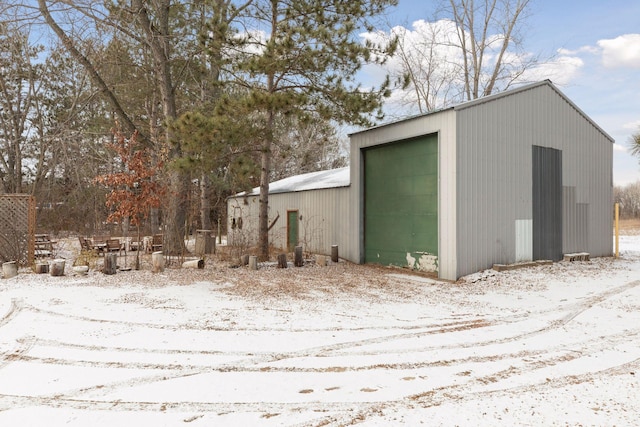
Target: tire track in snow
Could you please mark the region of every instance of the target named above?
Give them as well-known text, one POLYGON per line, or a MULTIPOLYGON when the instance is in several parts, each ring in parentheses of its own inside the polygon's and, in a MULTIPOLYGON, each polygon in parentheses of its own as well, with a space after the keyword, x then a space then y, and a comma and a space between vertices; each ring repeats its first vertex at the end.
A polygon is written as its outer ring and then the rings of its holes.
MULTIPOLYGON (((535 315, 552 313, 569 309, 568 313, 556 320, 549 322, 546 326, 526 332, 505 337, 482 341, 476 341, 469 343, 459 343, 448 345, 429 346, 405 349, 404 352, 413 352, 434 350, 467 348, 488 346, 492 345, 509 343, 540 335, 565 326, 577 317, 596 305, 605 301, 612 297, 616 296, 639 286, 640 281, 634 281, 624 285, 605 291, 586 300, 553 309, 528 314, 523 318, 521 314, 494 319, 487 323, 487 326, 512 323, 517 322, 512 319, 527 319, 535 315)), ((373 351, 369 352, 353 352, 345 353, 342 355, 368 355, 368 356, 381 354, 385 351, 373 351)), ((386 353, 397 353, 397 351, 390 350, 386 353)))
MULTIPOLYGON (((467 321, 455 322, 439 325, 431 325, 428 331, 417 331, 412 325, 414 332, 390 335, 348 342, 308 348, 298 351, 279 353, 266 353, 248 358, 226 366, 192 369, 191 365, 170 367, 169 371, 116 382, 106 385, 102 384, 64 392, 56 395, 27 397, 0 395, 0 410, 14 403, 28 406, 33 405, 62 406, 83 409, 103 409, 116 407, 134 410, 157 410, 158 405, 164 405, 164 409, 210 411, 236 408, 243 411, 253 407, 258 411, 270 411, 275 412, 293 407, 300 408, 311 408, 310 404, 298 403, 290 404, 271 402, 250 404, 245 403, 191 402, 134 402, 106 401, 98 399, 82 399, 78 397, 89 392, 116 390, 127 387, 194 375, 213 371, 228 370, 264 370, 254 366, 259 363, 298 357, 329 356, 331 352, 352 348, 427 335, 453 333, 468 329, 485 327, 492 324, 480 319, 467 321)), ((507 343, 563 327, 597 304, 640 285, 640 281, 635 281, 606 291, 579 303, 570 305, 571 310, 559 319, 551 322, 543 328, 510 337, 505 337, 478 343, 433 347, 434 349, 453 348, 507 343)), ((418 401, 427 397, 431 399, 438 394, 442 396, 463 393, 462 385, 453 385, 425 392, 429 394, 413 396, 409 398, 418 401)), ((532 370, 537 366, 543 367, 550 363, 559 363, 570 359, 562 360, 563 356, 551 356, 537 361, 532 370)), ((76 317, 71 319, 131 325, 141 327, 146 327, 151 324, 141 324, 76 317)), ((469 381, 493 383, 494 374, 485 376, 469 377, 469 381)), ((527 371, 508 369, 497 374, 507 377, 527 371)), ((10 315, 2 318, 13 318, 20 311, 13 307, 10 315)), ((442 363, 466 363, 473 360, 460 359, 442 363)), ((358 406, 358 402, 342 405, 345 410, 358 406)), ((365 404, 370 406, 361 414, 366 414, 380 406, 365 404)), ((489 357, 500 359, 513 356, 498 354, 489 357)), ((165 329, 166 325, 151 325, 150 327, 165 329)), ((528 353, 517 353, 515 357, 527 357, 528 353)), ((507 317, 496 322, 514 322, 507 317)), ((389 369, 387 365, 370 368, 375 369, 389 369)), ((318 407, 327 408, 327 403, 317 403, 318 407)), ((549 352, 548 348, 538 353, 543 355, 549 352)), ((53 363, 64 362, 64 359, 49 361, 53 363)), ((566 311, 566 307, 559 307, 559 311, 566 311)), ((150 366, 143 369, 158 369, 150 366)), ((23 350, 24 360, 28 358, 23 350)), ((334 410, 341 410, 338 404, 334 410)), ((375 356, 383 353, 371 353, 375 356)), ((126 352, 131 349, 121 348, 126 352)), ((361 367, 365 370, 370 367, 361 367)), ((374 330, 378 328, 366 328, 374 330)))
POLYGON ((2 327, 8 323, 19 314, 22 309, 24 308, 24 304, 20 300, 12 299, 9 309, 1 319, 0 317, 0 327, 2 327))
POLYGON ((351 411, 359 406, 359 402, 277 402, 273 403, 267 402, 188 402, 184 401, 176 402, 168 402, 164 401, 152 402, 125 401, 119 400, 109 401, 97 399, 87 399, 59 396, 54 398, 46 396, 31 396, 9 395, 0 395, 0 412, 21 407, 37 406, 62 407, 80 410, 87 409, 96 410, 143 411, 156 412, 160 411, 189 412, 206 412, 219 413, 227 411, 268 412, 275 412, 289 410, 325 411, 329 410, 342 411, 351 411))
MULTIPOLYGON (((248 356, 241 363, 237 362, 231 365, 219 364, 216 370, 222 371, 249 371, 266 368, 251 368, 251 365, 287 359, 306 357, 330 357, 332 352, 359 347, 372 344, 378 344, 403 339, 414 338, 427 335, 449 333, 484 327, 492 324, 479 319, 468 321, 450 322, 426 331, 388 335, 360 340, 327 345, 284 353, 270 352, 257 353, 253 352, 226 352, 216 351, 160 350, 119 347, 91 346, 69 343, 62 343, 50 340, 38 342, 46 345, 96 351, 138 352, 164 354, 248 356)), ((401 353, 411 353, 454 348, 465 348, 507 343, 537 335, 564 326, 597 303, 619 294, 640 285, 640 281, 635 281, 619 287, 609 290, 577 304, 578 308, 559 319, 542 328, 509 337, 480 342, 457 344, 449 346, 439 346, 405 349, 401 353)), ((104 362, 78 360, 74 361, 57 358, 41 358, 24 356, 22 360, 64 365, 150 369, 187 370, 198 368, 202 365, 194 365, 147 363, 104 362)), ((397 354, 398 350, 359 352, 349 352, 348 355, 362 355, 373 356, 392 353, 397 354)), ((396 364, 399 369, 406 368, 407 364, 396 364)), ((295 371, 295 368, 282 368, 283 371, 295 371)), ((457 363, 454 361, 440 361, 439 363, 457 363)), ((281 370, 277 368, 268 368, 274 371, 281 370)), ((395 366, 391 364, 384 364, 388 367, 395 366)), ((431 361, 424 366, 433 365, 431 361)), ((496 323, 505 323, 502 319, 496 323)), ((337 356, 345 356, 344 352, 337 356)), ((462 360, 471 361, 467 358, 462 360)))
MULTIPOLYGON (((599 376, 606 375, 628 375, 640 368, 640 358, 601 370, 588 372, 582 374, 566 375, 554 378, 546 378, 544 382, 540 382, 512 387, 508 387, 495 390, 485 390, 467 391, 468 383, 464 383, 438 387, 423 393, 406 397, 401 400, 361 405, 355 413, 332 414, 313 421, 300 423, 289 427, 323 427, 356 425, 373 416, 381 416, 394 413, 394 407, 401 404, 404 408, 408 404, 422 408, 436 407, 454 400, 472 400, 476 399, 487 400, 490 396, 500 397, 517 396, 523 393, 532 392, 540 392, 598 380, 599 376)), ((479 378, 478 381, 486 380, 488 384, 493 384, 488 378, 479 378)))
POLYGON ((460 326, 482 319, 453 321, 444 323, 430 323, 406 325, 382 326, 350 327, 344 328, 340 327, 318 328, 271 328, 267 327, 261 328, 257 327, 245 328, 232 326, 226 327, 201 326, 186 324, 179 325, 124 321, 116 319, 101 319, 90 317, 65 313, 41 308, 30 305, 25 305, 22 309, 45 315, 56 317, 66 318, 72 320, 103 324, 112 324, 153 329, 183 331, 242 332, 322 332, 345 331, 350 332, 375 330, 404 330, 408 331, 420 329, 437 328, 444 328, 460 326))

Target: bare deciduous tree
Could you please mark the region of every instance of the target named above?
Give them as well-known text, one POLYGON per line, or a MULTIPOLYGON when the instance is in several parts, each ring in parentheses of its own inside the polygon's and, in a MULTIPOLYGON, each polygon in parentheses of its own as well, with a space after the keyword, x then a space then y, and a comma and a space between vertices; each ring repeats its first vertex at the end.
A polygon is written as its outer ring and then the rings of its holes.
POLYGON ((520 25, 526 17, 526 9, 531 0, 449 0, 449 6, 444 8, 456 25, 458 39, 463 58, 464 93, 467 100, 490 95, 496 90, 506 90, 528 68, 536 63, 536 59, 521 53, 520 25))
POLYGON ((403 27, 397 27, 392 30, 392 36, 396 36, 398 41, 398 48, 396 52, 396 59, 400 64, 396 77, 409 90, 403 93, 402 103, 406 105, 417 106, 420 113, 425 113, 450 104, 460 98, 460 90, 456 84, 462 70, 460 64, 460 51, 455 45, 455 26, 450 20, 442 20, 435 22, 420 21, 413 22, 414 31, 410 31, 403 27))
POLYGON ((440 19, 429 22, 423 20, 415 21, 411 30, 401 27, 392 28, 390 35, 398 37, 398 47, 395 58, 397 69, 396 78, 407 89, 403 103, 417 106, 420 113, 436 110, 451 104, 490 95, 495 92, 507 90, 515 83, 522 82, 525 73, 538 65, 538 57, 523 50, 522 25, 526 19, 530 0, 441 0, 439 11, 440 19))

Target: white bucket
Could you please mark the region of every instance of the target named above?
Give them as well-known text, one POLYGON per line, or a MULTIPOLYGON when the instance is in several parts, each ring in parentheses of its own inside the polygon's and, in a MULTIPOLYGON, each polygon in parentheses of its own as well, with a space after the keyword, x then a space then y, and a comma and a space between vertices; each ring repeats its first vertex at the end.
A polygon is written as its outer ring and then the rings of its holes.
POLYGON ((5 262, 2 266, 3 276, 6 280, 7 279, 17 276, 18 272, 17 264, 16 261, 11 261, 9 262, 5 262))

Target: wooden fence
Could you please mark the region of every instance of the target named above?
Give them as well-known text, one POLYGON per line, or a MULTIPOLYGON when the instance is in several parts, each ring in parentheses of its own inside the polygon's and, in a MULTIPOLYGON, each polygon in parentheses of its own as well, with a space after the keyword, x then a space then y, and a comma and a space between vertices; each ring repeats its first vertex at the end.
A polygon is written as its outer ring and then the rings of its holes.
POLYGON ((36 221, 36 205, 34 197, 26 194, 0 194, 0 261, 4 262, 11 261, 17 261, 20 266, 32 265, 34 261, 34 240, 36 221))

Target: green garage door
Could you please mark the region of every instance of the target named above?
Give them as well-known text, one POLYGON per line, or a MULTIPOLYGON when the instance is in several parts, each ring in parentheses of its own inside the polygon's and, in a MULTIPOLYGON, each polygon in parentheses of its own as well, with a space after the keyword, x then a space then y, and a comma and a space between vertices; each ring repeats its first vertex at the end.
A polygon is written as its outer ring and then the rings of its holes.
POLYGON ((396 265, 424 269, 424 264, 433 263, 435 267, 438 250, 437 191, 438 178, 437 133, 417 139, 370 148, 364 151, 365 171, 364 183, 365 199, 364 228, 365 262, 387 265, 396 265))

